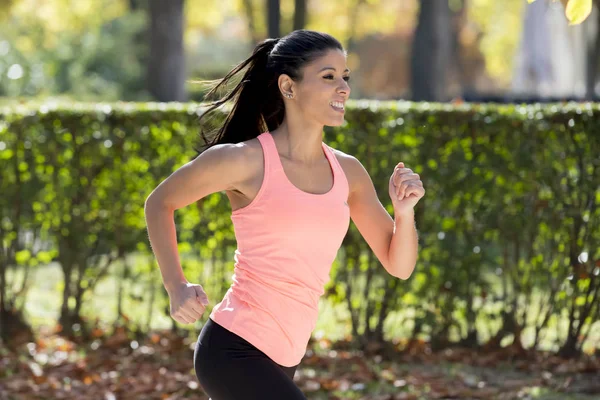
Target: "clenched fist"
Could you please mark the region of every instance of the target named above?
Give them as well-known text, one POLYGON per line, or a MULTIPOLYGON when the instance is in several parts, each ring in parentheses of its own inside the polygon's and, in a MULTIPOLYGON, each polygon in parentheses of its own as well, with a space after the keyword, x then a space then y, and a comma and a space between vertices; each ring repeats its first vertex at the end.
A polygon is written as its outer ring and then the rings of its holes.
POLYGON ((413 172, 410 168, 406 168, 403 162, 400 162, 395 168, 389 182, 389 194, 393 204, 395 213, 400 214, 410 212, 418 202, 426 193, 419 175, 413 172))
POLYGON ((209 303, 208 298, 202 287, 198 284, 182 283, 168 291, 170 302, 170 315, 175 321, 186 324, 193 323, 199 319, 204 312, 206 307, 209 303))

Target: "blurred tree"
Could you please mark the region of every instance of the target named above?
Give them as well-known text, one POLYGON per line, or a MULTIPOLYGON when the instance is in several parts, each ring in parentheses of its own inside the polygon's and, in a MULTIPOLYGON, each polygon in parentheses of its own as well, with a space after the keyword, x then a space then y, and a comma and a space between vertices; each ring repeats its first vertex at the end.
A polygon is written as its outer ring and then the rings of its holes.
POLYGON ((421 0, 418 21, 413 41, 411 64, 411 92, 413 101, 444 101, 446 96, 445 90, 446 72, 448 68, 452 43, 451 14, 448 1, 437 1, 421 0))
MULTIPOLYGON (((269 30, 267 21, 269 13, 268 8, 273 3, 272 11, 273 15, 278 14, 275 10, 275 3, 279 3, 280 34, 284 34, 294 29, 310 29, 330 33, 346 46, 350 42, 352 37, 359 38, 375 33, 390 33, 412 22, 412 4, 417 0, 408 0, 404 2, 399 2, 395 0, 343 0, 332 2, 320 2, 304 0, 266 0, 237 0, 237 11, 246 18, 248 28, 252 37, 260 38, 268 36, 273 37, 269 30), (266 15, 267 18, 256 17, 266 15)), ((211 4, 214 0, 205 2, 211 4)))
POLYGON ((324 3, 314 2, 309 3, 309 20, 306 28, 328 32, 334 36, 352 52, 352 43, 369 35, 379 34, 377 35, 390 34, 412 24, 414 16, 411 11, 414 0, 400 2, 393 0, 344 0, 324 3))
POLYGON ((293 30, 304 29, 306 24, 307 16, 307 0, 295 0, 294 5, 294 11, 293 30))
MULTIPOLYGON (((149 61, 148 57, 149 49, 149 42, 147 39, 149 36, 148 15, 149 17, 149 4, 148 0, 129 0, 129 4, 130 14, 141 14, 144 19, 144 24, 133 34, 132 41, 132 45, 136 53, 134 57, 136 58, 138 63, 147 67, 149 61)), ((148 80, 147 73, 148 75, 148 67, 145 70, 145 75, 143 80, 146 84, 148 80)))
MULTIPOLYGON (((596 84, 600 75, 600 0, 594 0, 594 7, 596 8, 595 19, 595 34, 589 41, 587 46, 586 79, 586 100, 595 100, 599 98, 600 94, 596 92, 596 84)), ((586 28, 590 28, 590 24, 587 24, 586 28)))
MULTIPOLYGON (((585 96, 586 100, 594 100, 597 96, 595 89, 600 67, 600 0, 560 0, 565 8, 565 15, 571 25, 583 24, 587 19, 586 29, 590 27, 590 22, 595 25, 594 31, 593 35, 587 35, 586 62, 585 96), (589 21, 588 18, 591 15, 594 8, 596 8, 595 21, 589 21)), ((528 0, 528 3, 533 3, 537 0, 528 0)))
POLYGON ((6 71, 12 68, 12 75, 0 74, 0 96, 14 97, 27 96, 69 96, 84 100, 134 100, 144 100, 148 98, 145 88, 144 76, 146 47, 146 37, 140 46, 136 38, 144 31, 146 24, 146 15, 143 11, 131 12, 125 2, 83 0, 70 7, 70 2, 63 0, 49 0, 43 3, 20 0, 14 0, 10 11, 0 25, 0 40, 2 51, 0 58, 0 70, 6 71))
POLYGON ((305 29, 308 15, 308 5, 307 0, 293 0, 293 11, 289 13, 291 21, 285 19, 284 11, 291 11, 292 4, 291 0, 282 4, 280 0, 266 0, 263 5, 257 4, 251 0, 240 0, 242 13, 246 19, 251 41, 253 44, 260 41, 260 25, 256 18, 256 9, 259 9, 258 15, 266 15, 266 33, 267 37, 274 38, 283 36, 292 30, 305 29))
POLYGON ((149 5, 150 28, 149 32, 150 48, 148 67, 148 88, 157 101, 186 101, 185 80, 185 59, 183 42, 184 20, 184 0, 163 1, 159 0, 150 0, 149 5))
MULTIPOLYGON (((407 0, 401 3, 394 0, 342 0, 334 2, 319 2, 304 0, 279 0, 280 28, 279 36, 285 35, 295 29, 309 29, 326 32, 337 38, 349 50, 348 64, 351 69, 359 69, 360 61, 354 51, 353 42, 369 35, 389 34, 413 24, 416 0, 407 0)), ((249 39, 248 44, 252 45, 268 36, 275 36, 268 29, 269 2, 264 0, 234 0, 227 2, 217 2, 217 0, 207 0, 201 3, 195 2, 186 3, 186 37, 197 48, 211 42, 218 44, 231 41, 231 37, 235 35, 243 40, 249 39), (235 29, 239 27, 232 22, 242 16, 247 36, 242 32, 217 32, 218 27, 229 21, 235 29)), ((229 67, 234 61, 228 62, 229 58, 218 55, 212 66, 206 57, 199 59, 198 54, 194 54, 191 63, 197 70, 191 72, 191 76, 221 76, 228 71, 229 67)), ((235 45, 228 45, 229 50, 240 45, 238 40, 235 45)))
POLYGON ((460 35, 467 22, 467 16, 468 4, 467 0, 450 0, 449 4, 451 11, 451 57, 450 61, 451 63, 448 89, 451 96, 453 91, 456 91, 455 95, 460 95, 470 84, 465 71, 465 66, 466 62, 464 60, 465 56, 460 37, 460 35), (449 84, 454 81, 454 85, 449 84), (452 86, 456 88, 455 90, 452 86))
POLYGON ((591 101, 599 97, 596 92, 600 63, 600 1, 588 2, 563 1, 568 19, 556 18, 556 13, 563 13, 561 5, 557 2, 543 1, 532 2, 526 9, 523 25, 522 43, 516 58, 516 73, 512 83, 514 90, 526 93, 536 93, 541 89, 543 96, 584 98, 591 101), (581 8, 585 4, 589 5, 578 11, 571 10, 577 5, 581 8), (592 13, 595 7, 596 12, 592 13))
POLYGON ((279 0, 267 0, 267 11, 268 33, 268 37, 273 38, 277 38, 281 36, 281 30, 280 26, 281 20, 281 9, 279 0))

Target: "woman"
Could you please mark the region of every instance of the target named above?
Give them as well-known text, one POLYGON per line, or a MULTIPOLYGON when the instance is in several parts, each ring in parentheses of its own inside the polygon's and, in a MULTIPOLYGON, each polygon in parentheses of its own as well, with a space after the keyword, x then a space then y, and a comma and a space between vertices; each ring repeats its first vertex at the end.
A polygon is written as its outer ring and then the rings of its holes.
POLYGON ((213 400, 246 399, 306 399, 292 379, 303 356, 317 317, 319 298, 329 277, 330 268, 349 226, 351 218, 383 266, 392 276, 407 280, 415 267, 418 247, 413 208, 425 193, 419 176, 400 163, 394 168, 388 184, 395 215, 393 219, 379 201, 369 175, 358 160, 323 143, 323 126, 340 126, 344 119, 344 105, 350 94, 346 54, 341 44, 330 35, 299 29, 280 39, 267 39, 258 45, 251 56, 232 70, 209 93, 209 97, 225 86, 244 69, 244 76, 228 95, 213 104, 205 115, 231 99, 233 106, 224 123, 212 138, 205 137, 206 149, 160 184, 146 200, 145 208, 149 237, 169 296, 172 318, 181 323, 192 323, 200 318, 209 302, 201 285, 189 283, 184 276, 178 258, 173 212, 215 192, 225 191, 230 201, 237 244, 233 282, 222 301, 215 305, 200 333, 194 355, 194 367, 202 387, 213 400))

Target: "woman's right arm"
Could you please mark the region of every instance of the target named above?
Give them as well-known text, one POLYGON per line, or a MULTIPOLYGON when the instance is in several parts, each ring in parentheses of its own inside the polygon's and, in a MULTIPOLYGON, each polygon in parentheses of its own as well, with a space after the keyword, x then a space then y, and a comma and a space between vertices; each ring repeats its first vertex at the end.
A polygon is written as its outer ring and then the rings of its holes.
POLYGON ((246 148, 245 144, 221 144, 208 149, 193 160, 178 169, 156 187, 146 200, 144 210, 150 243, 161 272, 163 283, 171 299, 171 316, 179 322, 191 323, 200 317, 208 300, 201 287, 189 284, 184 275, 180 262, 177 245, 176 230, 174 219, 174 211, 193 203, 206 196, 216 192, 235 189, 238 183, 244 181, 252 173, 245 162, 246 148))

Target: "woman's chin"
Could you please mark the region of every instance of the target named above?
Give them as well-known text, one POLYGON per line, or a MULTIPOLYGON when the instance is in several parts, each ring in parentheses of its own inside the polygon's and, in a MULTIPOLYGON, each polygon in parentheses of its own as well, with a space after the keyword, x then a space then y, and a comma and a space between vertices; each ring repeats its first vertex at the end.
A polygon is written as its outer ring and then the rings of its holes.
POLYGON ((344 119, 343 114, 341 117, 329 119, 328 123, 324 124, 327 126, 335 127, 340 126, 344 123, 344 119))

